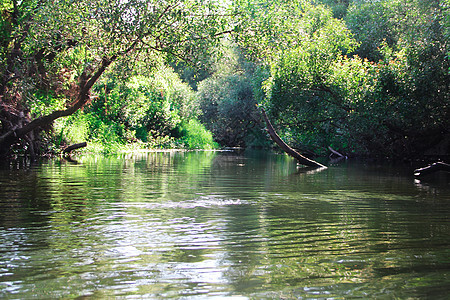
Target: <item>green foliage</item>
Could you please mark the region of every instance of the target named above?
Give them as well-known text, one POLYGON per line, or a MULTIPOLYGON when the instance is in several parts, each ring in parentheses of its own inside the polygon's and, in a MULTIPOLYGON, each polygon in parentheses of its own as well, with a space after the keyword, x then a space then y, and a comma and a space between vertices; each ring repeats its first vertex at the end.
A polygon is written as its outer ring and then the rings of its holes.
POLYGON ((89 140, 90 133, 91 129, 91 125, 92 118, 88 115, 80 111, 67 118, 61 119, 55 122, 53 129, 58 141, 57 145, 60 146, 63 140, 68 144, 76 143, 80 143, 89 140))
POLYGON ((42 116, 47 114, 52 111, 64 108, 64 105, 66 101, 65 97, 58 96, 51 92, 46 92, 39 89, 34 95, 30 95, 26 100, 26 105, 30 112, 31 116, 36 117, 42 116))
POLYGON ((258 123, 259 117, 259 113, 256 107, 256 100, 255 95, 260 95, 261 87, 261 82, 266 78, 264 72, 253 64, 245 60, 235 45, 229 44, 224 56, 219 59, 214 66, 214 75, 199 83, 197 95, 201 110, 200 120, 205 124, 206 128, 212 132, 215 139, 220 145, 232 147, 241 146, 255 146, 261 144, 260 142, 263 138, 260 127, 258 123))
MULTIPOLYGON (((441 1, 441 9, 443 16, 441 22, 443 29, 444 38, 447 42, 448 41, 450 40, 450 0, 445 0, 441 1)), ((448 50, 447 51, 447 60, 450 60, 450 49, 448 50)), ((448 70, 450 74, 450 67, 448 70)))
POLYGON ((212 133, 206 129, 204 125, 197 120, 192 119, 187 122, 182 122, 180 129, 180 137, 179 141, 184 144, 186 148, 191 149, 204 149, 209 150, 218 148, 217 143, 213 139, 212 133))
POLYGON ((349 4, 354 0, 319 0, 316 2, 328 5, 331 9, 333 13, 333 17, 336 18, 341 19, 345 17, 347 13, 347 11, 349 4))
POLYGON ((161 65, 158 69, 146 72, 146 76, 138 75, 130 77, 125 83, 117 80, 113 72, 95 86, 94 90, 98 96, 85 111, 89 119, 90 133, 90 138, 105 146, 135 143, 142 148, 169 148, 183 145, 190 149, 197 149, 201 148, 212 149, 216 147, 209 132, 195 119, 200 111, 193 92, 187 84, 182 82, 178 76, 171 68, 161 65))
POLYGON ((342 31, 346 27, 342 25, 342 21, 332 18, 332 12, 323 5, 315 5, 306 0, 285 1, 281 0, 272 2, 269 4, 265 1, 261 1, 257 0, 252 2, 245 1, 241 2, 237 1, 238 8, 242 11, 243 19, 240 26, 245 27, 245 31, 237 37, 240 46, 249 54, 259 59, 263 59, 269 63, 275 62, 281 56, 284 51, 288 51, 293 48, 297 48, 301 43, 317 38, 321 39, 326 36, 329 41, 335 44, 340 43, 343 47, 344 40, 351 42, 342 31), (332 29, 336 29, 335 35, 332 29), (324 31, 330 33, 328 36, 324 31))
POLYGON ((182 119, 192 118, 196 116, 198 111, 192 90, 186 84, 182 83, 178 76, 170 68, 162 67, 150 73, 147 77, 141 76, 131 76, 126 83, 116 82, 114 76, 103 81, 94 88, 99 96, 91 105, 90 110, 102 119, 122 124, 127 128, 136 131, 137 137, 145 142, 149 139, 147 134, 152 133, 160 135, 169 135, 180 123, 182 119))
MULTIPOLYGON (((253 0, 233 0, 230 9, 228 2, 206 1, 67 1, 22 1, 0 0, 0 17, 0 136, 11 136, 12 131, 35 118, 66 110, 91 92, 91 105, 65 120, 57 120, 53 131, 56 145, 88 139, 112 152, 132 142, 143 147, 172 147, 183 144, 190 148, 214 147, 208 129, 219 144, 229 146, 247 146, 260 143, 262 136, 256 103, 266 107, 274 124, 288 142, 298 147, 324 149, 329 146, 350 151, 391 155, 422 153, 449 135, 450 93, 449 0, 316 0, 273 1, 253 0), (238 46, 220 36, 232 29, 238 46), (171 61, 177 72, 197 90, 197 94, 166 64, 171 61), (81 91, 86 82, 97 83, 91 91, 81 91), (250 64, 239 51, 256 60, 250 64)), ((40 130, 50 126, 41 126, 32 133, 37 137, 40 130)), ((24 140, 29 143, 31 133, 24 140)))
POLYGON ((191 88, 195 91, 197 91, 197 87, 198 83, 207 78, 211 75, 212 71, 210 69, 210 63, 199 66, 194 67, 182 61, 178 61, 170 64, 183 81, 184 82, 188 83, 191 88))
MULTIPOLYGON (((289 41, 290 47, 277 47, 268 52, 261 52, 271 66, 271 77, 265 84, 266 98, 261 101, 270 113, 270 117, 285 140, 298 148, 311 149, 324 153, 328 146, 345 151, 393 156, 404 155, 419 155, 443 140, 449 129, 449 102, 448 45, 445 41, 444 13, 442 7, 431 1, 410 1, 355 1, 350 6, 345 19, 354 36, 346 27, 344 21, 334 19, 330 11, 323 7, 302 6, 301 14, 293 21, 304 34, 294 38, 286 38, 279 34, 274 34, 280 42, 289 41), (363 59, 359 56, 349 57, 354 52, 369 57, 363 59)), ((285 30, 284 24, 278 20, 280 29, 285 30)))
MULTIPOLYGON (((212 135, 195 119, 199 113, 199 109, 194 93, 187 84, 183 83, 178 76, 172 69, 161 64, 158 69, 143 71, 147 76, 139 75, 129 77, 127 81, 123 82, 115 77, 113 72, 108 73, 93 89, 95 95, 91 104, 83 110, 63 119, 58 119, 53 126, 53 135, 52 142, 55 148, 74 143, 89 141, 87 151, 111 153, 127 149, 142 148, 169 148, 182 146, 191 149, 213 149, 218 146, 213 142, 212 135)), ((60 97, 55 97, 51 94, 40 93, 29 99, 33 116, 45 115, 49 111, 63 107, 65 99, 60 97)))
POLYGON ((398 1, 388 1, 376 2, 369 1, 365 2, 354 2, 349 8, 345 19, 349 28, 361 44, 356 53, 361 57, 363 57, 375 62, 380 60, 384 57, 380 51, 383 42, 384 43, 391 47, 396 44, 399 38, 398 33, 399 27, 395 15, 395 10, 399 5, 398 1))
MULTIPOLYGON (((88 102, 91 88, 112 65, 117 66, 116 79, 136 76, 135 70, 136 64, 142 70, 161 66, 161 62, 186 60, 191 66, 207 61, 210 53, 215 51, 221 36, 234 27, 234 14, 229 11, 227 6, 214 0, 200 1, 193 0, 173 1, 125 1, 117 0, 67 1, 1 0, 0 5, 0 97, 2 101, 0 108, 0 136, 5 138, 0 139, 0 154, 6 154, 10 146, 20 141, 30 143, 37 139, 40 129, 51 125, 54 120, 74 113, 88 102), (18 128, 22 129, 13 141, 11 133, 18 128), (43 116, 37 122, 31 122, 34 116, 43 116), (24 117, 14 118, 20 111, 24 117), (55 106, 54 99, 63 100, 55 106), (27 117, 29 111, 33 111, 33 116, 27 117), (31 124, 23 129, 23 123, 31 124)), ((178 82, 167 80, 162 87, 150 82, 139 83, 139 88, 129 87, 122 83, 119 89, 114 82, 112 101, 106 99, 109 90, 104 93, 104 104, 94 104, 94 111, 101 112, 88 123, 100 139, 104 141, 129 139, 135 131, 143 139, 157 138, 170 135, 183 119, 195 117, 197 113, 195 104, 186 100, 192 92, 178 82), (126 109, 127 103, 133 106, 126 109)), ((146 77, 146 73, 137 74, 146 77)), ((127 79, 127 84, 133 83, 127 79)))
POLYGON ((333 135, 333 122, 337 122, 342 116, 340 105, 328 105, 337 103, 336 95, 339 85, 332 84, 332 70, 337 60, 341 59, 343 53, 352 51, 356 44, 343 22, 332 18, 330 11, 323 13, 324 8, 316 9, 309 11, 305 11, 301 20, 298 21, 308 34, 298 38, 297 46, 289 50, 285 50, 278 60, 272 64, 271 77, 266 86, 268 96, 264 104, 271 113, 273 119, 280 122, 280 131, 290 143, 297 143, 297 146, 310 146, 307 141, 310 140, 317 144, 326 144, 326 138, 333 135), (325 121, 321 126, 311 126, 313 123, 325 121))
POLYGON ((254 109, 255 103, 252 93, 252 90, 247 78, 237 75, 230 75, 225 77, 213 77, 200 83, 198 96, 200 100, 202 112, 201 120, 214 135, 219 144, 226 146, 243 146, 244 140, 249 128, 253 122, 251 113, 254 109))

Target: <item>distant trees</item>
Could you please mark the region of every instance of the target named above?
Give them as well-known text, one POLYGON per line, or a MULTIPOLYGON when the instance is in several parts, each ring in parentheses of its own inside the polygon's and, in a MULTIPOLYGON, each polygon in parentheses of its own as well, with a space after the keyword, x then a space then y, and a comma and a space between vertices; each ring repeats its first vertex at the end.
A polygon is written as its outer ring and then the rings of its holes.
POLYGON ((245 60, 240 51, 235 45, 229 45, 228 50, 222 58, 216 62, 214 66, 213 75, 199 83, 198 87, 197 98, 201 109, 200 119, 205 126, 212 132, 217 142, 223 146, 234 147, 260 146, 263 138, 260 121, 260 115, 257 109, 255 93, 261 89, 260 82, 261 71, 252 63, 245 60))

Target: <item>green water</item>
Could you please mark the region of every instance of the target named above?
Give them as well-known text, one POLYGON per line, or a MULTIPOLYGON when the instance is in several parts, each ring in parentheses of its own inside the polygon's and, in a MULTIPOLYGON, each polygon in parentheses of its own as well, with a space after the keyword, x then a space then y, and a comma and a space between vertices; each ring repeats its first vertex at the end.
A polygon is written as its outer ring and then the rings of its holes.
POLYGON ((446 174, 431 175, 426 181, 415 181, 412 175, 413 166, 385 165, 348 161, 335 164, 324 161, 330 168, 320 171, 301 172, 291 158, 281 155, 258 153, 237 154, 230 152, 175 152, 113 157, 83 157, 78 164, 55 160, 24 168, 14 164, 4 166, 0 173, 0 298, 11 299, 99 298, 180 299, 240 298, 245 299, 345 299, 349 298, 404 299, 447 299, 450 292, 450 176, 446 174))

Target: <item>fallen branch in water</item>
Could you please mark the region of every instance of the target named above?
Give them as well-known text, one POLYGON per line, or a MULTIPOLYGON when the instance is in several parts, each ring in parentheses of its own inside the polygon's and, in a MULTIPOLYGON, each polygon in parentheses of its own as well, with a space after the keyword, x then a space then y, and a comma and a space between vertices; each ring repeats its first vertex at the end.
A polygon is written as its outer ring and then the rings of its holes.
POLYGON ((335 155, 342 158, 347 157, 345 156, 332 148, 329 146, 328 147, 328 148, 330 151, 331 152, 330 157, 334 154, 335 155))
POLYGON ((417 169, 414 172, 414 176, 418 177, 433 173, 435 172, 442 171, 450 172, 450 164, 448 164, 441 162, 437 162, 423 168, 417 169))
POLYGON ((83 143, 73 144, 67 147, 63 150, 63 153, 66 154, 70 155, 70 152, 77 149, 82 148, 87 146, 87 142, 81 142, 83 143))
POLYGON ((261 107, 261 111, 267 126, 267 131, 274 142, 284 151, 289 155, 293 157, 301 164, 310 167, 321 168, 325 168, 327 167, 315 161, 309 159, 300 154, 286 144, 279 136, 275 131, 265 112, 266 111, 262 108, 261 107))

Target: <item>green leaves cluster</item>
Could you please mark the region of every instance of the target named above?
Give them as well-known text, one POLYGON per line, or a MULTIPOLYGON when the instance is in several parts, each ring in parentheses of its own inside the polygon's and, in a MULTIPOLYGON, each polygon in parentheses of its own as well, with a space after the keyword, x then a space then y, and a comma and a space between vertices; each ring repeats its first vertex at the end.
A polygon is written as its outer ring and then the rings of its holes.
POLYGON ((196 149, 199 140, 210 140, 197 118, 201 120, 220 144, 230 146, 249 145, 260 136, 256 103, 265 106, 274 124, 289 143, 308 149, 325 149, 329 146, 342 150, 385 155, 417 154, 426 152, 449 138, 449 33, 449 0, 379 0, 296 0, 290 1, 240 0, 226 1, 168 0, 92 1, 54 0, 0 0, 0 63, 0 137, 11 137, 13 131, 37 117, 44 117, 56 112, 72 113, 84 106, 79 122, 58 123, 58 132, 68 132, 65 128, 77 124, 90 130, 80 129, 77 135, 107 141, 152 141, 159 139, 168 145, 178 139, 196 149), (166 66, 168 61, 174 66, 182 59, 188 68, 177 67, 198 91, 197 95, 166 66), (231 48, 230 41, 220 37, 229 32, 239 48, 218 55, 224 46, 231 48), (197 78, 191 74, 202 64, 209 64, 197 78), (253 64, 245 61, 241 52, 254 59, 253 64))
MULTIPOLYGON (((162 67, 146 74, 147 76, 138 75, 130 77, 126 82, 118 81, 112 72, 93 89, 98 96, 85 111, 100 120, 102 124, 113 124, 121 128, 117 135, 123 142, 130 141, 153 142, 159 139, 167 142, 172 138, 178 138, 182 122, 196 118, 198 114, 198 106, 195 102, 193 91, 184 83, 178 77, 169 67, 162 67)), ((92 131, 101 130, 101 126, 96 129, 92 127, 92 131)))
POLYGON ((307 1, 275 2, 271 8, 257 0, 245 19, 250 23, 257 19, 247 33, 248 37, 239 39, 244 48, 251 50, 263 62, 271 66, 271 77, 265 83, 266 96, 260 103, 264 105, 284 138, 292 144, 300 148, 325 152, 328 145, 343 151, 394 156, 414 156, 426 153, 449 137, 449 98, 448 21, 447 2, 407 0, 403 1, 347 1, 345 13, 340 14, 341 19, 334 18, 335 13, 325 6, 307 1))
POLYGON ((89 151, 116 152, 123 148, 171 148, 178 147, 192 149, 213 149, 217 147, 213 140, 211 133, 196 119, 199 113, 199 108, 193 91, 187 84, 182 82, 176 73, 169 67, 160 66, 157 70, 147 71, 146 76, 140 75, 131 76, 124 82, 115 78, 114 72, 110 72, 94 87, 95 99, 81 111, 68 118, 59 120, 55 124, 54 129, 57 134, 55 144, 80 142, 89 139, 89 151))
POLYGON ((258 123, 259 117, 259 113, 256 106, 257 102, 255 97, 260 89, 259 82, 257 76, 261 72, 252 64, 245 61, 237 47, 230 46, 225 56, 216 63, 214 74, 210 77, 200 82, 198 86, 197 97, 200 107, 201 112, 200 119, 207 129, 212 132, 216 140, 220 145, 230 147, 237 147, 256 146, 260 144, 262 139, 261 129, 258 123))

